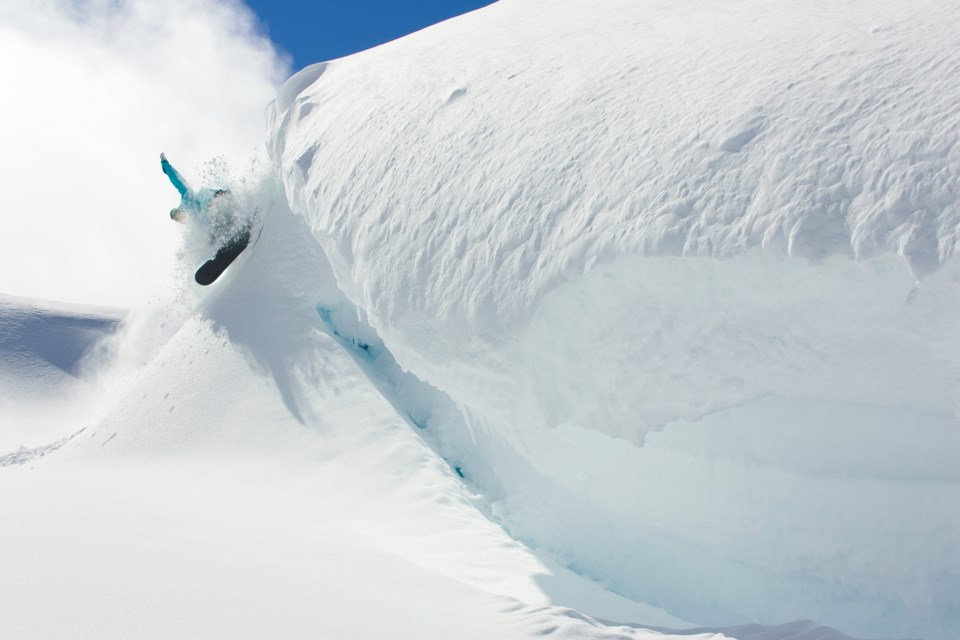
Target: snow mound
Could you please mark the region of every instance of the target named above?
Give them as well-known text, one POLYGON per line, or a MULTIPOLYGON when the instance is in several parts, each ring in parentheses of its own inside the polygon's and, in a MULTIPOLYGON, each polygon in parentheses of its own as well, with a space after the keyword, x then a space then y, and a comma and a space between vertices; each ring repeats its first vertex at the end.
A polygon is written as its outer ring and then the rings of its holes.
POLYGON ((944 640, 960 634, 960 426, 957 422, 960 352, 957 244, 960 225, 960 92, 956 36, 960 2, 736 3, 718 6, 615 0, 607 3, 507 1, 367 52, 325 64, 288 85, 270 111, 270 149, 292 210, 302 215, 330 260, 337 282, 398 366, 448 396, 461 418, 424 418, 444 454, 486 498, 488 511, 517 538, 629 597, 660 605, 679 616, 712 626, 809 618, 863 635, 915 635, 944 640))

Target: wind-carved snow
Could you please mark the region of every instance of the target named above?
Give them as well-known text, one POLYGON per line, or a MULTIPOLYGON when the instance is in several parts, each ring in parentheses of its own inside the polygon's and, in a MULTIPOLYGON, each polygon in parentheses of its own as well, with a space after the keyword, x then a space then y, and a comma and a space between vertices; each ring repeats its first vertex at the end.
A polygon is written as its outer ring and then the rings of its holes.
POLYGON ((338 283, 401 367, 449 396, 464 418, 434 425, 447 455, 485 496, 487 508, 513 535, 616 591, 710 626, 811 618, 854 634, 948 639, 960 634, 960 451, 957 418, 960 352, 957 244, 960 225, 960 92, 956 2, 738 3, 723 6, 566 0, 545 11, 535 1, 504 0, 486 9, 293 78, 270 111, 271 151, 292 209, 304 217, 328 256, 338 283))
POLYGON ((39 466, 13 464, 51 450, 23 452, 4 458, 0 511, 20 526, 0 528, 0 557, 8 579, 0 582, 0 618, 15 637, 95 632, 99 637, 125 638, 132 624, 149 629, 151 638, 205 635, 304 637, 521 638, 563 633, 606 638, 615 620, 619 636, 641 640, 664 637, 648 627, 684 628, 691 624, 660 609, 611 592, 517 542, 479 508, 480 499, 443 453, 438 425, 463 421, 450 399, 399 369, 362 317, 337 288, 330 265, 300 218, 293 215, 269 180, 256 204, 263 217, 263 232, 216 283, 197 297, 183 291, 189 313, 163 308, 153 315, 173 324, 156 337, 146 365, 125 381, 122 391, 91 427, 57 447, 39 466), (110 603, 121 603, 123 612, 104 620, 98 615, 42 616, 38 612, 68 599, 78 610, 100 612, 110 603), (156 580, 130 594, 127 587, 146 573, 156 580), (56 585, 44 577, 56 572, 56 585))
MULTIPOLYGON (((64 421, 48 446, 3 447, 0 511, 17 526, 0 527, 0 619, 14 636, 128 637, 131 627, 153 636, 502 638, 544 636, 655 638, 651 627, 740 638, 956 637, 960 631, 960 427, 957 423, 960 300, 956 259, 958 166, 957 3, 736 3, 718 7, 613 0, 609 2, 504 0, 486 9, 357 56, 306 68, 281 89, 271 111, 271 154, 286 194, 277 194, 272 176, 230 189, 264 220, 263 233, 210 289, 180 291, 179 305, 129 319, 116 350, 137 365, 91 425, 64 421)), ((0 363, 22 384, 19 319, 0 363)), ((188 282, 202 251, 188 227, 179 280, 188 282)), ((30 356, 54 387, 73 375, 30 356)))
POLYGON ((115 332, 124 314, 120 310, 91 307, 59 305, 21 298, 1 296, 0 301, 0 460, 28 460, 52 451, 49 444, 88 425, 96 413, 92 399, 99 385, 93 380, 98 343, 115 332))

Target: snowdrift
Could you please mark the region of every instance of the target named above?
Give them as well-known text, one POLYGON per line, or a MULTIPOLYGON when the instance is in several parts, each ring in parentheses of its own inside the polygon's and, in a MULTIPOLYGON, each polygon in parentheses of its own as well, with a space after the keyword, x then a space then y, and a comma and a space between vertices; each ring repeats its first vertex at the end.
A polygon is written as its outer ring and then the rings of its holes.
MULTIPOLYGON (((146 365, 128 380, 103 415, 86 423, 76 416, 60 424, 71 435, 56 443, 56 455, 0 456, 0 510, 13 526, 0 527, 0 560, 6 569, 0 585, 0 613, 6 632, 17 638, 82 634, 104 638, 213 636, 261 637, 529 638, 557 633, 589 638, 614 633, 639 640, 665 637, 647 627, 683 628, 691 625, 661 610, 612 593, 515 541, 478 509, 479 498, 435 451, 406 410, 398 411, 400 385, 430 408, 432 391, 388 368, 389 355, 341 336, 333 330, 321 308, 348 308, 320 247, 267 180, 256 204, 263 206, 263 234, 210 291, 181 291, 185 299, 147 315, 170 324, 169 335, 153 335, 146 365), (644 624, 610 628, 603 620, 644 624)), ((149 322, 128 322, 116 350, 142 341, 149 322)), ((25 342, 30 332, 11 331, 10 337, 25 342)), ((34 309, 34 317, 55 317, 51 310, 34 309)))
MULTIPOLYGON (((335 286, 331 267, 305 227, 267 187, 258 202, 267 207, 262 235, 216 287, 197 298, 184 289, 179 303, 126 317, 117 337, 99 348, 123 352, 111 369, 122 372, 137 353, 147 362, 125 381, 100 418, 88 422, 76 414, 59 424, 69 435, 49 445, 0 457, 0 511, 7 526, 0 527, 0 613, 6 635, 18 638, 83 635, 101 638, 262 637, 527 638, 544 636, 649 640, 700 638, 850 640, 839 631, 804 620, 775 626, 743 625, 722 629, 698 629, 660 609, 613 594, 516 541, 482 513, 483 499, 463 483, 462 472, 437 455, 436 431, 419 425, 423 420, 457 421, 445 397, 397 368, 386 350, 335 286), (688 630, 666 634, 649 628, 688 630)), ((32 344, 31 323, 5 322, 23 315, 18 307, 0 312, 10 343, 32 344)), ((64 312, 48 305, 29 305, 33 323, 56 322, 64 312)))
MULTIPOLYGON (((0 398, 42 387, 51 406, 68 407, 44 441, 0 458, 0 619, 11 636, 520 638, 525 637, 667 638, 723 636, 743 640, 864 636, 952 640, 960 634, 960 431, 957 416, 960 355, 957 243, 960 131, 957 38, 960 3, 698 3, 503 0, 495 5, 361 54, 307 68, 284 84, 268 113, 271 174, 228 186, 263 222, 258 240, 208 289, 184 287, 127 320, 103 349, 117 361, 104 375, 119 385, 91 417, 57 390, 84 387, 79 365, 95 340, 114 331, 117 316, 0 304, 0 398), (34 328, 57 326, 72 357, 51 361, 34 328)), ((189 283, 204 240, 188 229, 177 280, 189 283)))
POLYGON ((491 7, 364 53, 308 68, 287 82, 269 112, 271 153, 292 211, 305 217, 352 309, 322 309, 331 330, 369 347, 371 333, 397 366, 433 388, 458 411, 417 414, 443 454, 485 498, 487 511, 518 539, 628 597, 654 604, 688 620, 711 625, 812 618, 858 634, 946 639, 960 635, 960 427, 956 418, 960 352, 957 244, 960 219, 960 92, 956 2, 728 3, 609 2, 504 0, 491 7))

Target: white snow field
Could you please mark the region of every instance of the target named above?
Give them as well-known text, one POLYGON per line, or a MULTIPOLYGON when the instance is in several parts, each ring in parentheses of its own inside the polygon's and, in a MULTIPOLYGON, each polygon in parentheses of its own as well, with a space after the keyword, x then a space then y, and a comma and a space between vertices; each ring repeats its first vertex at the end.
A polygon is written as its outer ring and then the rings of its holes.
POLYGON ((0 418, 0 637, 211 638, 737 638, 741 640, 836 640, 853 637, 955 640, 960 634, 960 267, 954 257, 960 233, 960 2, 661 2, 645 0, 502 0, 494 5, 354 56, 309 67, 286 82, 268 111, 270 167, 264 179, 229 187, 263 222, 260 237, 209 289, 186 284, 203 255, 197 229, 189 229, 176 288, 113 329, 119 316, 40 307, 21 300, 0 305, 0 392, 17 424, 0 418), (28 328, 81 313, 97 327, 64 333, 71 360, 50 359, 44 332, 28 328), (29 409, 60 415, 37 431, 29 409), (42 403, 19 390, 48 388, 42 403))

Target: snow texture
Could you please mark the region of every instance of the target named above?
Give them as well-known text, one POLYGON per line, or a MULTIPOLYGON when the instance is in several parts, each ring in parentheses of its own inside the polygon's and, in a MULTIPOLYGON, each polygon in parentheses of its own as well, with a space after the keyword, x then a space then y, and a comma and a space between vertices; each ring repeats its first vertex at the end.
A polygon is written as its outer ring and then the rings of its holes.
POLYGON ((272 202, 261 238, 200 299, 185 295, 182 315, 170 305, 147 316, 179 319, 169 335, 142 336, 149 323, 127 320, 120 332, 124 343, 153 342, 147 364, 128 380, 94 426, 45 447, 0 457, 0 564, 0 613, 6 634, 19 638, 80 635, 107 638, 231 637, 558 638, 661 640, 736 638, 740 640, 851 640, 844 633, 806 621, 715 629, 697 628, 657 608, 616 595, 510 538, 499 525, 484 515, 485 503, 450 462, 441 458, 432 422, 458 419, 441 393, 403 372, 336 287, 330 265, 300 219, 267 192, 260 203, 272 202))
POLYGON ((104 314, 91 335, 73 312, 0 306, 0 372, 25 389, 34 378, 55 391, 76 378, 96 418, 77 412, 77 398, 47 394, 42 401, 71 413, 43 442, 11 442, 0 462, 0 620, 11 637, 301 637, 841 640, 856 636, 953 640, 960 635, 960 353, 957 245, 960 126, 959 2, 822 3, 502 0, 494 5, 367 52, 306 68, 288 81, 268 110, 270 170, 222 180, 263 232, 211 288, 194 287, 190 274, 209 249, 205 232, 186 226, 179 287, 118 325, 104 314), (70 327, 71 357, 51 360, 32 324, 70 327))
POLYGON ((0 453, 23 447, 22 452, 43 452, 51 441, 64 437, 82 428, 93 417, 94 409, 91 398, 97 386, 91 378, 99 344, 114 333, 125 314, 122 310, 78 305, 59 305, 16 297, 0 296, 0 428, 0 453))
POLYGON ((36 459, 41 458, 59 449, 83 431, 82 429, 70 436, 40 447, 33 448, 29 448, 22 446, 16 451, 10 454, 0 455, 0 467, 15 465, 23 465, 36 459))
MULTIPOLYGON (((346 349, 314 307, 345 308, 323 252, 284 203, 265 193, 261 203, 270 204, 261 237, 202 298, 188 300, 189 311, 92 427, 60 443, 41 462, 22 451, 0 459, 10 463, 0 476, 0 515, 15 526, 0 526, 0 558, 7 578, 0 582, 0 615, 13 638, 77 634, 113 638, 185 636, 279 637, 522 638, 553 634, 603 638, 614 632, 596 618, 672 628, 691 626, 662 610, 618 596, 516 542, 478 509, 478 499, 390 400, 397 395, 373 382, 354 348, 346 349), (123 611, 105 617, 93 614, 119 602, 123 611)), ((620 636, 642 640, 663 637, 638 625, 615 630, 620 636)))
POLYGON ((960 426, 957 421, 960 356, 957 244, 960 227, 960 82, 958 2, 726 3, 611 2, 504 0, 490 7, 364 53, 309 68, 288 83, 269 112, 272 156, 292 210, 302 215, 330 259, 338 283, 400 367, 449 397, 464 419, 426 420, 446 457, 485 495, 491 515, 517 538, 627 596, 660 605, 678 616, 712 625, 809 617, 853 633, 950 639, 960 634, 960 426))

